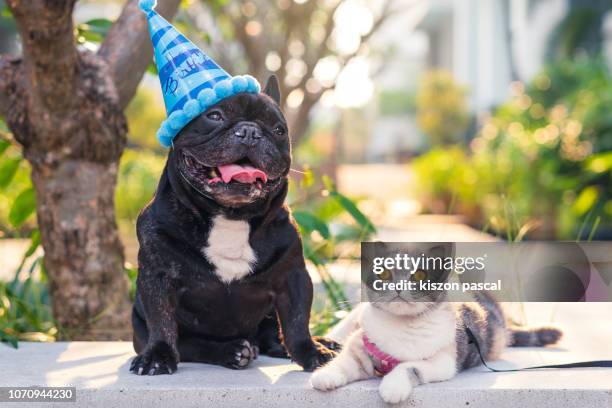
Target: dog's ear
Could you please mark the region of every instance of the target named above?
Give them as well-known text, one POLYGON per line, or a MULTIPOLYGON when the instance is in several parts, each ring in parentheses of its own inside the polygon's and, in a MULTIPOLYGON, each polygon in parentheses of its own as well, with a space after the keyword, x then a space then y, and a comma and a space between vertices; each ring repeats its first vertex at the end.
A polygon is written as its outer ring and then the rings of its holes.
POLYGON ((277 76, 273 74, 269 76, 263 92, 267 95, 271 97, 279 106, 281 97, 280 94, 280 89, 277 76))

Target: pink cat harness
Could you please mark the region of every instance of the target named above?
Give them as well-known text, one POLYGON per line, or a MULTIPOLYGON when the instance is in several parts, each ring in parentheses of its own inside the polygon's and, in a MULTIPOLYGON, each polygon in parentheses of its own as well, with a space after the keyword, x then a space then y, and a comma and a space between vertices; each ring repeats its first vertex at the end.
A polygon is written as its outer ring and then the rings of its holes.
POLYGON ((387 374, 393 370, 400 362, 399 360, 384 352, 378 348, 375 344, 370 342, 366 334, 363 334, 362 338, 364 346, 373 363, 376 376, 383 376, 387 374))

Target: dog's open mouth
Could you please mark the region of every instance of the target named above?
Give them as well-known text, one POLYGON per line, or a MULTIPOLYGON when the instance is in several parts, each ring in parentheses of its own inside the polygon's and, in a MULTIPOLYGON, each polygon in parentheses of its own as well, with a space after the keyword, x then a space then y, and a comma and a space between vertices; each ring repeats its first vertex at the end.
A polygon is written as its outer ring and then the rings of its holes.
POLYGON ((208 181, 210 183, 215 183, 220 182, 229 183, 232 181, 236 181, 240 183, 256 183, 260 182, 267 183, 267 174, 261 170, 254 167, 250 164, 243 164, 235 163, 231 164, 220 165, 212 169, 212 174, 216 176, 208 181))
POLYGON ((261 189, 268 181, 268 176, 264 171, 255 167, 248 159, 244 158, 232 163, 224 164, 211 167, 203 164, 199 161, 189 154, 184 154, 183 156, 188 169, 192 176, 196 176, 200 181, 204 181, 209 185, 228 185, 237 183, 244 184, 248 184, 261 189))
POLYGON ((215 192, 227 194, 236 194, 246 196, 252 199, 265 195, 270 189, 277 185, 278 179, 273 180, 268 178, 268 174, 261 169, 256 167, 250 160, 245 157, 232 163, 220 164, 212 166, 203 163, 188 152, 182 151, 183 173, 183 177, 187 176, 191 181, 192 187, 195 182, 203 192, 211 193, 215 192))

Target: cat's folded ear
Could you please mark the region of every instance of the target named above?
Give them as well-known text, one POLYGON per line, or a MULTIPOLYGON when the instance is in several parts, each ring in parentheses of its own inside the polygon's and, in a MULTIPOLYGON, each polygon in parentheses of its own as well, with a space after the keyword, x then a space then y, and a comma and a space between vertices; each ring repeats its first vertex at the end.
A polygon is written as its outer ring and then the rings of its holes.
POLYGON ((362 242, 361 249, 361 255, 362 261, 366 262, 370 262, 376 257, 384 257, 389 256, 389 249, 385 243, 380 241, 376 241, 374 242, 362 242))
POLYGON ((428 251, 428 256, 434 258, 440 258, 453 257, 455 253, 455 244, 451 242, 440 243, 432 244, 428 251))
POLYGON ((281 96, 279 83, 276 75, 271 74, 268 79, 265 87, 263 93, 269 96, 279 105, 280 105, 281 96))

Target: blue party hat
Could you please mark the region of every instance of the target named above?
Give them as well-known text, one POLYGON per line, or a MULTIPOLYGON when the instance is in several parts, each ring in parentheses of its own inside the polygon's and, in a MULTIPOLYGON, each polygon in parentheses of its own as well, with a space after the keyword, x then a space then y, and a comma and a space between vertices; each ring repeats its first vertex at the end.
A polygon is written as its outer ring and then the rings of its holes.
POLYGON ((260 86, 256 79, 249 75, 232 77, 214 61, 154 10, 156 0, 139 0, 139 6, 146 15, 164 99, 167 114, 167 118, 161 125, 157 133, 158 140, 165 147, 170 147, 175 136, 193 119, 214 104, 225 98, 241 93, 259 93, 260 86))

